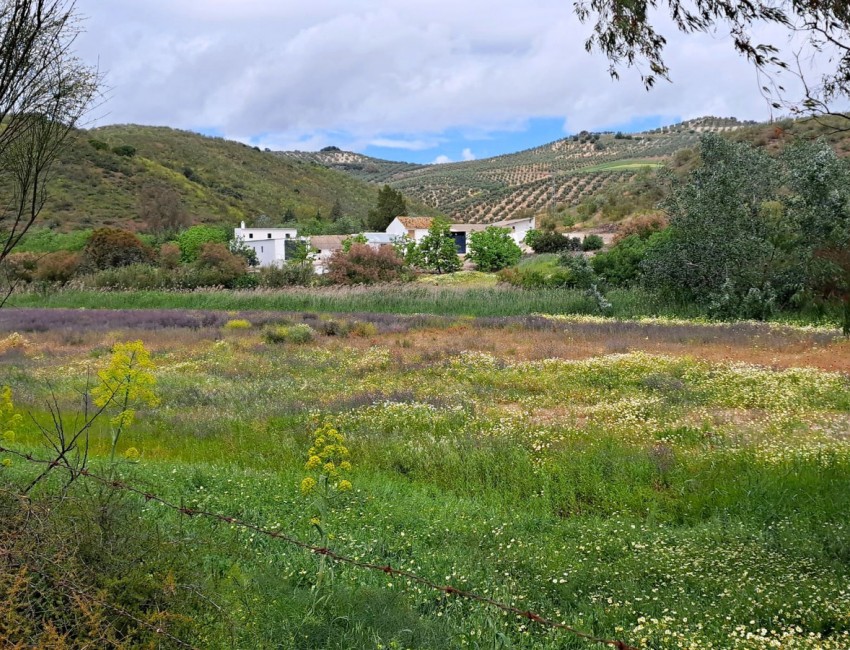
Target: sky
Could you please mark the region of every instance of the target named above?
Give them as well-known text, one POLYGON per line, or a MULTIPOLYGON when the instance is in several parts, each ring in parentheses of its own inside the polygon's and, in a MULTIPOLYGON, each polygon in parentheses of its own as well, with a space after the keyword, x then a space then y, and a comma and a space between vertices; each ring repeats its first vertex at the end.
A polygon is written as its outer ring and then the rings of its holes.
POLYGON ((592 27, 581 24, 573 14, 572 0, 82 0, 76 0, 84 30, 76 44, 77 55, 100 69, 108 92, 91 117, 91 126, 126 123, 167 126, 219 136, 274 150, 313 151, 329 145, 385 159, 424 163, 441 163, 484 158, 538 146, 586 129, 634 132, 705 115, 761 120, 771 117, 754 70, 721 35, 683 35, 670 28, 665 59, 671 69, 671 83, 662 81, 647 93, 637 71, 624 69, 618 81, 610 79, 606 57, 583 48, 592 27))

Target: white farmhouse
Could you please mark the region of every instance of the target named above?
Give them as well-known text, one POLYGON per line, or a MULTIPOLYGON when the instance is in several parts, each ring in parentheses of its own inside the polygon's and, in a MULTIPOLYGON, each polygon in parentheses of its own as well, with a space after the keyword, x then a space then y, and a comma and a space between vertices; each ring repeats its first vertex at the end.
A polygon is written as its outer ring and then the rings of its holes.
MULTIPOLYGON (((459 255, 465 255, 467 251, 468 237, 474 232, 482 231, 491 226, 505 228, 510 231, 511 236, 518 245, 522 246, 522 242, 527 232, 535 227, 535 217, 529 217, 484 224, 480 223, 456 223, 450 224, 450 232, 456 243, 459 255)), ((386 229, 386 233, 395 238, 407 237, 418 243, 426 235, 432 223, 432 219, 427 217, 410 217, 402 216, 394 219, 386 229)))
POLYGON ((287 241, 290 249, 298 238, 296 228, 246 228, 243 221, 240 227, 234 229, 235 238, 241 240, 255 251, 261 267, 282 264, 287 260, 287 241))
POLYGON ((395 238, 399 238, 406 237, 413 240, 418 243, 427 234, 433 220, 428 217, 418 217, 398 216, 390 223, 385 232, 395 238))

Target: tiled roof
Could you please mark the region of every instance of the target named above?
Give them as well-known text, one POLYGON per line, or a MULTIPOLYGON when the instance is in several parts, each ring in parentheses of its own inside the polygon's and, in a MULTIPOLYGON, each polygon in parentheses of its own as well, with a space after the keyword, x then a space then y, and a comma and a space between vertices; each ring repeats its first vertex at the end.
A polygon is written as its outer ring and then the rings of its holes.
POLYGON ((430 229, 432 222, 432 218, 424 217, 413 217, 401 216, 397 218, 407 229, 430 229))
POLYGON ((351 235, 326 235, 324 236, 314 236, 310 238, 310 246, 321 251, 330 250, 337 250, 341 249, 343 240, 351 235))

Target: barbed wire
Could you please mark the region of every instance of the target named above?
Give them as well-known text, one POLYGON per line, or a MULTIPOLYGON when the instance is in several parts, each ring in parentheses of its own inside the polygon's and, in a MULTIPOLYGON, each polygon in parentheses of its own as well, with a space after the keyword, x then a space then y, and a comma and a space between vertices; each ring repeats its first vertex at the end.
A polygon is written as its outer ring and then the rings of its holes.
MULTIPOLYGON (((530 610, 526 610, 476 593, 449 585, 441 585, 429 579, 405 570, 386 565, 361 560, 343 555, 326 547, 314 545, 276 530, 265 529, 259 525, 231 516, 176 504, 151 492, 134 486, 123 481, 98 475, 85 468, 77 470, 64 466, 67 470, 79 476, 99 483, 109 488, 134 494, 141 497, 147 502, 157 503, 184 516, 211 519, 247 530, 266 537, 282 541, 314 554, 325 557, 336 562, 364 569, 383 572, 388 575, 399 577, 451 596, 455 596, 469 601, 481 603, 547 628, 561 630, 586 641, 615 648, 619 650, 637 650, 639 649, 619 640, 598 637, 561 622, 556 621, 530 610)), ((38 459, 27 453, 20 452, 0 446, 0 452, 16 456, 29 462, 57 467, 63 465, 56 460, 38 459)))

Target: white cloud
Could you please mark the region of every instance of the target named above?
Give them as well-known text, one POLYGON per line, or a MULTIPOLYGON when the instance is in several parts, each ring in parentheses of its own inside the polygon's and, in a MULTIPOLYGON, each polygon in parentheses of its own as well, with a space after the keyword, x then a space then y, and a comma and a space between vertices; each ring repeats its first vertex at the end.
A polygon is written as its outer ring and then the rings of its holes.
POLYGON ((472 161, 476 159, 475 155, 470 148, 464 148, 462 152, 462 157, 464 161, 472 161))
POLYGON ((432 164, 444 164, 451 163, 452 161, 448 156, 444 155, 438 155, 434 160, 432 164))
POLYGON ((568 130, 595 129, 649 115, 692 117, 709 113, 759 119, 769 115, 752 67, 734 52, 729 40, 667 30, 666 60, 672 68, 673 84, 661 82, 652 93, 645 92, 635 71, 623 71, 619 83, 609 79, 605 57, 585 53, 583 45, 591 27, 577 23, 570 3, 559 0, 467 0, 409 0, 392 4, 381 0, 315 0, 307 4, 274 0, 206 0, 201 10, 196 0, 147 0, 143 3, 78 0, 79 11, 90 17, 79 43, 80 54, 89 61, 99 60, 111 91, 104 122, 134 122, 194 129, 214 128, 229 137, 273 143, 327 143, 361 148, 371 144, 415 151, 435 147, 446 130, 474 131, 483 137, 495 129, 516 129, 531 117, 563 118, 568 130))

